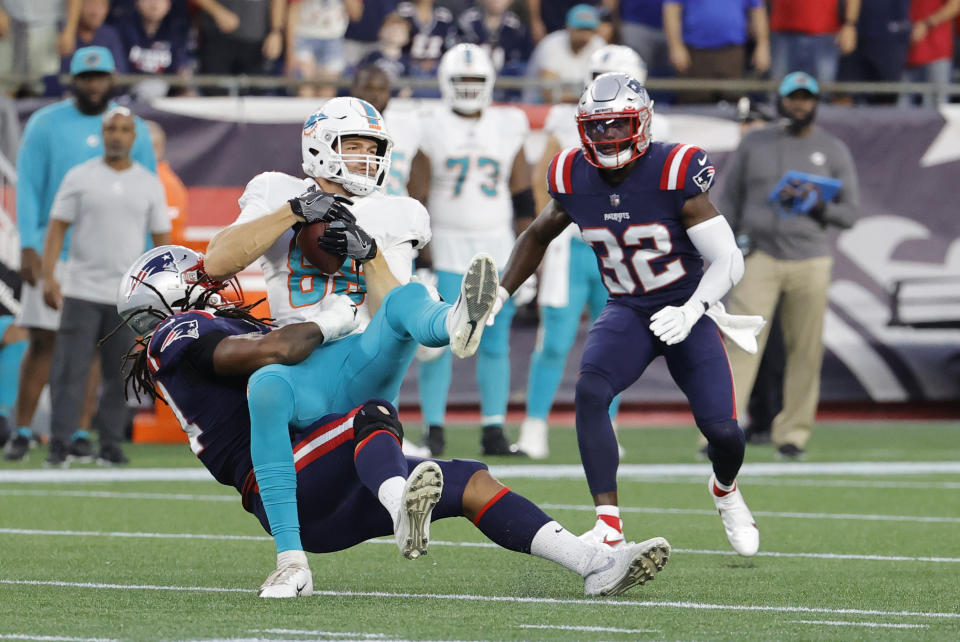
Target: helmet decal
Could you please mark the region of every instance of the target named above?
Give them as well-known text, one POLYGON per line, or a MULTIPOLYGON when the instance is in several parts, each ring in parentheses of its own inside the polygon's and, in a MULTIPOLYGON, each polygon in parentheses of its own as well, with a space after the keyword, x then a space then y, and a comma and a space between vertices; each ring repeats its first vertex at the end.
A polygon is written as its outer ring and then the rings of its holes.
POLYGON ((136 275, 131 280, 131 285, 127 297, 132 296, 134 292, 141 283, 149 277, 160 272, 171 272, 176 274, 178 271, 173 254, 169 252, 165 252, 152 258, 142 266, 136 275))

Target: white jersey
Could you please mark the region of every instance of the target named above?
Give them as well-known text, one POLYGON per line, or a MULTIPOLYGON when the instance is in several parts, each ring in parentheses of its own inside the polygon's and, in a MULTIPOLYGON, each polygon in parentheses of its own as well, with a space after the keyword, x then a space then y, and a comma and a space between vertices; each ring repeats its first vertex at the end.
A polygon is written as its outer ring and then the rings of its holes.
POLYGON ((418 110, 411 105, 395 106, 398 101, 392 101, 383 114, 388 132, 394 142, 389 173, 384 189, 387 195, 408 196, 407 186, 409 181, 412 161, 419 148, 421 124, 418 110))
MULTIPOLYGON (((582 242, 582 238, 576 224, 571 224, 553 240, 548 247, 542 262, 541 275, 538 292, 538 302, 541 306, 556 307, 565 307, 569 301, 569 242, 582 242)), ((564 103, 551 106, 545 121, 543 129, 548 135, 556 138, 562 149, 582 146, 576 121, 577 105, 564 103)), ((665 118, 654 115, 650 130, 663 140, 668 138, 668 124, 665 118)), ((538 177, 533 180, 546 180, 546 177, 538 177)))
MULTIPOLYGON (((362 266, 349 258, 336 274, 323 275, 304 259, 294 240, 292 229, 283 233, 258 260, 258 265, 264 271, 271 314, 280 326, 311 320, 318 311, 318 302, 329 293, 348 294, 358 306, 359 332, 369 323, 370 314, 365 303, 366 288, 362 266)), ((408 282, 412 273, 412 263, 418 249, 430 241, 429 221, 425 208, 417 201, 408 197, 387 196, 378 191, 364 197, 352 197, 354 204, 350 208, 360 226, 374 238, 391 271, 401 284, 408 282)), ((276 211, 288 200, 305 192, 315 182, 309 178, 302 179, 278 172, 266 172, 253 178, 238 201, 242 211, 233 225, 245 223, 276 211)))
POLYGON ((505 266, 515 240, 513 228, 513 209, 509 184, 515 157, 521 152, 529 131, 529 124, 525 113, 516 107, 487 107, 478 119, 463 118, 444 106, 428 112, 423 123, 421 150, 430 159, 431 181, 428 203, 433 239, 431 247, 434 269, 461 273, 465 271, 473 255, 481 251, 490 253, 499 269, 505 266))

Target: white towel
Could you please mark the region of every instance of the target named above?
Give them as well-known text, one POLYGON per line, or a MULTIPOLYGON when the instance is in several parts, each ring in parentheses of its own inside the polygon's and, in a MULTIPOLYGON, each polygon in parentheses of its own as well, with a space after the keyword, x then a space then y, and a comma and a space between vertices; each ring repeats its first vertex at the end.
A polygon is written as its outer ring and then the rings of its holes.
POLYGON ((757 354, 758 346, 756 338, 766 323, 763 317, 758 315, 734 315, 727 313, 723 304, 718 302, 709 307, 705 314, 712 319, 723 333, 741 348, 751 354, 757 354))

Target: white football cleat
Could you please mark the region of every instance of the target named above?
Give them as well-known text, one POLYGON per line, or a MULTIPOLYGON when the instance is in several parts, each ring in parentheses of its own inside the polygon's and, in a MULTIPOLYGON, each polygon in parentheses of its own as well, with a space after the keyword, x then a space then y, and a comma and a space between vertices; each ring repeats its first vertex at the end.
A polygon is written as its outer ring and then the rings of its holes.
POLYGON ((663 537, 656 537, 640 543, 632 543, 616 548, 597 548, 586 573, 584 575, 586 596, 610 596, 619 595, 636 585, 641 585, 652 579, 667 563, 671 550, 670 544, 663 537))
POLYGON ((258 596, 264 598, 285 598, 306 597, 312 595, 313 589, 312 574, 307 563, 305 554, 301 551, 289 551, 278 555, 278 567, 267 578, 258 591, 258 596))
POLYGON ((541 419, 526 417, 521 425, 519 438, 512 448, 521 451, 531 458, 537 460, 546 458, 549 454, 548 437, 548 426, 547 422, 541 419))
POLYGON ((404 438, 402 439, 402 455, 423 458, 427 458, 431 457, 431 450, 426 446, 418 445, 404 438))
POLYGON ((595 547, 599 547, 603 546, 615 548, 625 546, 627 542, 622 531, 622 520, 618 518, 604 515, 606 516, 598 516, 595 526, 591 529, 579 536, 579 539, 595 547))
POLYGON ((708 484, 708 489, 721 517, 727 537, 734 550, 742 556, 748 557, 757 554, 759 547, 759 530, 752 516, 735 481, 734 489, 721 497, 716 496, 716 492, 722 492, 715 486, 716 480, 715 475, 711 475, 708 484))
POLYGON ((459 296, 448 314, 446 324, 450 340, 450 348, 454 355, 461 358, 471 357, 476 352, 487 320, 497 299, 499 284, 499 277, 493 258, 484 252, 474 256, 462 280, 459 296))
POLYGON ((397 544, 404 557, 415 559, 428 553, 429 531, 432 511, 441 497, 443 482, 442 470, 435 461, 424 461, 417 465, 409 475, 403 491, 398 519, 395 526, 395 536, 397 544))

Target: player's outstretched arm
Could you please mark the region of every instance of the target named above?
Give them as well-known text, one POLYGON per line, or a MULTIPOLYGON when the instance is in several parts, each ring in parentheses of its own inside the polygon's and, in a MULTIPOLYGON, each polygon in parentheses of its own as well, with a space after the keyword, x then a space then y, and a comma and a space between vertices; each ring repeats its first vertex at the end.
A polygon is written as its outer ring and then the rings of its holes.
POLYGON ((523 233, 518 237, 500 281, 502 287, 511 295, 537 269, 550 242, 560 234, 573 221, 556 200, 551 200, 523 233))
POLYGON ((213 280, 227 280, 248 266, 265 253, 268 248, 285 232, 296 223, 302 221, 294 213, 289 203, 286 203, 277 210, 265 216, 240 224, 232 225, 220 231, 209 243, 204 257, 204 269, 213 280))

